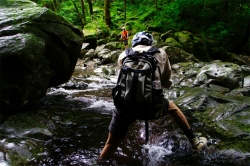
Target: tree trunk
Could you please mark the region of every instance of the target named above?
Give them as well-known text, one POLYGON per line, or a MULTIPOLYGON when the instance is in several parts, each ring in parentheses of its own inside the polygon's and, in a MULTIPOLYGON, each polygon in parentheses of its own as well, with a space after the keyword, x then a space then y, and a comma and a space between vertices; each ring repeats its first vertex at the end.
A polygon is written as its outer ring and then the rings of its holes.
POLYGON ((81 15, 77 7, 76 3, 72 0, 71 0, 75 7, 76 11, 78 15, 78 17, 80 21, 82 29, 84 28, 84 25, 82 21, 81 15))
POLYGON ((104 2, 104 6, 105 18, 105 22, 108 27, 110 27, 112 23, 111 21, 110 8, 110 0, 105 0, 104 2))
POLYGON ((82 18, 83 22, 82 20, 83 24, 83 28, 82 26, 83 29, 86 24, 86 17, 85 13, 84 0, 80 0, 81 2, 82 14, 82 18))
POLYGON ((223 4, 223 12, 224 10, 223 15, 224 16, 223 20, 226 24, 227 20, 228 10, 229 3, 228 0, 222 0, 223 4))
POLYGON ((93 13, 93 8, 92 1, 90 0, 88 0, 89 8, 90 14, 92 17, 93 13))
POLYGON ((126 0, 124 0, 124 20, 126 20, 126 0))
POLYGON ((250 37, 250 20, 249 18, 248 24, 246 28, 246 30, 243 36, 236 49, 236 53, 240 54, 240 52, 241 54, 248 41, 250 37))

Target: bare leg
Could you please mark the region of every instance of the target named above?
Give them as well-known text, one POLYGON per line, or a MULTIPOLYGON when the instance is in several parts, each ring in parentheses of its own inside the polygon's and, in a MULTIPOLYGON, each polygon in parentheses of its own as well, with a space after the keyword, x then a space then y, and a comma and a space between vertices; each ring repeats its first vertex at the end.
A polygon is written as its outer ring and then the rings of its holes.
POLYGON ((186 118, 182 112, 173 102, 169 102, 169 106, 168 110, 170 114, 175 120, 178 125, 182 130, 191 143, 192 149, 200 151, 203 147, 205 147, 207 143, 207 139, 204 137, 196 137, 193 132, 186 118))
POLYGON ((175 120, 178 125, 184 132, 191 129, 189 124, 186 118, 182 112, 173 102, 169 101, 169 106, 168 110, 170 114, 175 120))
POLYGON ((112 134, 109 132, 107 141, 99 157, 99 159, 110 159, 114 153, 118 146, 121 140, 121 139, 116 137, 112 134))

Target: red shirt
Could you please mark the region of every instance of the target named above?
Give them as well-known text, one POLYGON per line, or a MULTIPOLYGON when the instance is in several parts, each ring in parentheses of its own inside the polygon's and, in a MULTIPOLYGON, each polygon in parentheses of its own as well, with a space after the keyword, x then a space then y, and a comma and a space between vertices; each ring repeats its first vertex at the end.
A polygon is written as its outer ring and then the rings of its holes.
POLYGON ((128 40, 128 31, 127 30, 123 30, 121 33, 121 35, 123 38, 123 40, 128 40))

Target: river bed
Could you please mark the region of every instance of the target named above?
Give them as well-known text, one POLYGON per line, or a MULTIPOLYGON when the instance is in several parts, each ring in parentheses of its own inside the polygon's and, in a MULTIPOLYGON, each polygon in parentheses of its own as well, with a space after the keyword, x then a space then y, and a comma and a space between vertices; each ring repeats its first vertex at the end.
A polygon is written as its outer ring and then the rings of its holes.
MULTIPOLYGON (((74 166, 83 165, 97 165, 96 161, 106 141, 108 132, 107 128, 111 119, 113 110, 115 109, 111 96, 111 89, 115 84, 116 76, 112 75, 108 77, 101 77, 97 75, 93 75, 85 76, 93 72, 97 73, 102 71, 99 69, 95 70, 77 69, 73 76, 74 80, 78 83, 88 83, 80 89, 71 88, 69 86, 49 88, 47 96, 25 107, 25 111, 34 111, 36 116, 40 116, 47 117, 48 121, 52 121, 56 124, 60 124, 56 132, 54 132, 52 137, 43 142, 43 148, 36 156, 29 159, 25 165, 35 165, 48 166, 57 165, 66 166, 70 165, 74 166)), ((164 166, 183 165, 187 166, 190 165, 244 165, 244 162, 237 161, 233 150, 225 152, 217 151, 214 145, 219 144, 219 139, 213 134, 212 130, 196 120, 192 115, 192 111, 183 111, 195 132, 208 138, 208 146, 199 152, 191 150, 189 142, 172 118, 168 115, 158 120, 149 122, 149 142, 145 144, 145 138, 144 121, 137 121, 131 125, 127 137, 121 143, 116 153, 115 159, 109 161, 109 164, 102 165, 141 165, 146 166, 159 165, 164 166)), ((35 144, 42 143, 34 139, 29 139, 30 144, 35 144)), ((3 156, 0 165, 8 165, 3 156)))

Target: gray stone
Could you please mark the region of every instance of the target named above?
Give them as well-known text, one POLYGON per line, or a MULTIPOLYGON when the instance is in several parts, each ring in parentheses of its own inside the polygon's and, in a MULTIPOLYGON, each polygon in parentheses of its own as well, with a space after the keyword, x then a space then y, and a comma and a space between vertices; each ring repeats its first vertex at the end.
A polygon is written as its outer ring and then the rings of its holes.
POLYGON ((68 23, 65 19, 56 14, 52 11, 46 8, 39 7, 33 2, 26 0, 2 0, 0 3, 0 49, 1 71, 1 110, 6 112, 11 110, 18 109, 33 101, 38 99, 46 95, 47 88, 59 85, 68 81, 73 73, 77 60, 80 55, 81 45, 82 45, 83 35, 81 31, 68 23))

